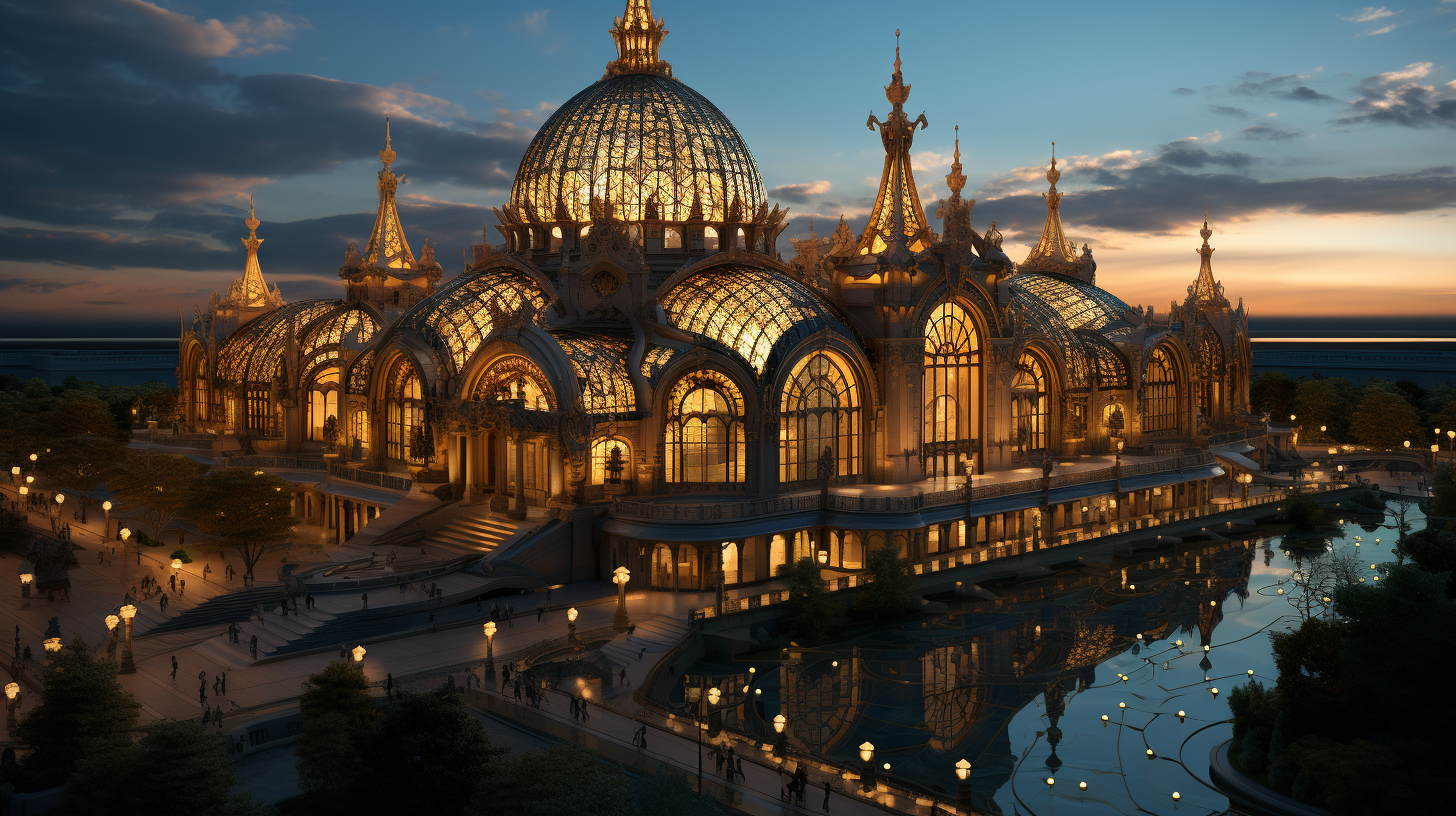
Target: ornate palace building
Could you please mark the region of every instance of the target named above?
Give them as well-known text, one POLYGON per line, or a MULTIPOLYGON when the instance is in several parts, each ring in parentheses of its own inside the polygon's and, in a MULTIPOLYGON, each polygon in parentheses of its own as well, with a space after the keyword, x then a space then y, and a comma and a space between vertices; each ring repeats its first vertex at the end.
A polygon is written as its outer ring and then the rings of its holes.
POLYGON ((1019 265, 1006 255, 994 222, 982 233, 973 226, 958 147, 934 232, 917 192, 909 151, 925 114, 912 119, 897 45, 885 119, 869 117, 886 150, 880 186, 869 224, 857 237, 842 219, 831 237, 796 241, 791 261, 778 248, 787 212, 769 203, 752 153, 725 114, 678 78, 658 53, 666 31, 645 0, 631 0, 611 31, 618 53, 599 80, 568 101, 542 126, 525 153, 510 194, 460 274, 446 280, 428 242, 414 255, 395 205, 394 152, 386 126, 377 216, 367 247, 346 249, 339 298, 286 303, 262 282, 255 220, 250 217, 246 273, 223 300, 215 299, 181 336, 179 377, 190 430, 235 437, 245 451, 338 457, 337 467, 409 476, 430 489, 449 482, 459 499, 520 518, 539 506, 572 530, 560 555, 568 579, 603 576, 623 564, 658 589, 697 589, 762 581, 805 554, 846 573, 861 568, 866 548, 887 543, 914 558, 1013 539, 1048 541, 1095 518, 1127 518, 1204 502, 1217 468, 1205 453, 1210 437, 1247 419, 1249 350, 1245 311, 1231 306, 1213 275, 1206 217, 1200 267, 1186 300, 1161 315, 1131 306, 1096 285, 1091 251, 1063 237, 1056 160, 1049 163, 1046 226, 1032 253, 1019 265), (1119 452, 1142 464, 1081 479, 1054 477, 1056 465, 1119 452))

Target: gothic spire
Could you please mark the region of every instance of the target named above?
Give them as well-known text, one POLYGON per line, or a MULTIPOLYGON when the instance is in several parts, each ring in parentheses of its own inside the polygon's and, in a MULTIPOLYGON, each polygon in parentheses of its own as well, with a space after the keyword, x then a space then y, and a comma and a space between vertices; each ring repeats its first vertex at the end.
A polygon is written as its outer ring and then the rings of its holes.
POLYGON ((256 218, 254 201, 250 195, 250 205, 249 216, 245 223, 249 230, 249 236, 241 239, 248 252, 243 276, 233 281, 230 287, 226 301, 230 309, 271 309, 283 305, 281 293, 276 289, 270 290, 263 277, 258 257, 258 250, 264 240, 257 237, 256 232, 261 223, 256 218))
POLYGON ((1229 303, 1224 294, 1222 283, 1215 281, 1211 268, 1211 259, 1214 249, 1208 242, 1213 233, 1208 221, 1207 207, 1205 207, 1205 216, 1202 228, 1199 233, 1203 240, 1202 246, 1196 250, 1201 258, 1200 270, 1195 281, 1188 289, 1194 307, 1204 306, 1227 307, 1229 303))
POLYGON ((961 192, 967 180, 963 173, 960 158, 958 132, 959 128, 957 124, 953 163, 950 173, 945 176, 946 183, 951 192, 951 196, 941 202, 936 215, 942 220, 942 240, 949 243, 970 239, 973 233, 970 223, 970 213, 976 201, 962 199, 961 192))
POLYGON ((891 84, 885 87, 885 94, 892 107, 888 120, 881 121, 871 112, 866 125, 871 131, 878 126, 886 153, 886 157, 876 202, 867 226, 858 243, 859 254, 879 254, 895 246, 911 252, 919 252, 931 244, 932 238, 915 185, 909 153, 915 130, 929 127, 923 112, 913 121, 904 113, 903 104, 908 98, 911 86, 903 82, 897 29, 896 54, 891 84))
POLYGON ((1046 176, 1049 183, 1049 190, 1045 195, 1047 206, 1047 214, 1042 236, 1020 267, 1024 271, 1054 272, 1064 274, 1075 274, 1081 267, 1075 247, 1065 236, 1060 218, 1059 207, 1063 194, 1057 190, 1057 183, 1061 177, 1061 172, 1057 169, 1054 151, 1056 142, 1052 142, 1052 157, 1046 176))
POLYGON ((415 269, 416 263, 403 232, 395 201, 396 188, 401 183, 408 183, 405 174, 397 175, 390 169, 397 155, 392 148, 389 119, 386 115, 386 147, 378 153, 384 166, 378 175, 379 206, 365 257, 368 264, 396 269, 415 269))
POLYGON ((603 78, 632 73, 651 73, 671 76, 671 65, 659 58, 659 51, 662 40, 668 32, 663 26, 663 20, 652 16, 650 0, 627 0, 624 14, 614 20, 614 26, 610 31, 618 50, 618 58, 608 64, 603 78))

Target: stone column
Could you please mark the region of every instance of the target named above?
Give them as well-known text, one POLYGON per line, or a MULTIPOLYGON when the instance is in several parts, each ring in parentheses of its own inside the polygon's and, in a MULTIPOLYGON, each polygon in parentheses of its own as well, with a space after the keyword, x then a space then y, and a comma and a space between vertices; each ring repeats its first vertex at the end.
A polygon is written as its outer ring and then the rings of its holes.
POLYGON ((524 459, 526 454, 524 433, 518 433, 513 439, 515 454, 514 473, 513 473, 515 484, 514 498, 509 516, 515 519, 526 519, 526 499, 524 493, 524 459))
MULTIPOLYGON (((564 451, 559 442, 552 441, 549 446, 549 498, 558 499, 562 498, 565 490, 564 465, 563 461, 564 451)), ((624 473, 624 482, 631 477, 631 463, 630 460, 627 464, 627 469, 624 473)))
POLYGON ((461 451, 462 473, 464 487, 463 500, 466 504, 475 504, 479 501, 477 476, 478 464, 472 450, 475 444, 474 440, 469 434, 459 436, 459 447, 461 451))

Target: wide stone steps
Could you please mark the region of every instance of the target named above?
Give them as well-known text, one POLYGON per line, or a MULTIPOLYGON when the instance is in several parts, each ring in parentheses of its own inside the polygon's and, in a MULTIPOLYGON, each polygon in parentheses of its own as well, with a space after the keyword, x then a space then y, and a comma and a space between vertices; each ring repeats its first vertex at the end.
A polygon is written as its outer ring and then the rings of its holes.
POLYGON ((465 513, 424 538, 420 546, 436 550, 446 557, 492 552, 525 525, 515 522, 491 517, 484 511, 465 513))
POLYGON ((687 622, 671 616, 659 615, 637 623, 631 637, 623 633, 602 648, 602 653, 618 665, 625 665, 639 660, 639 654, 644 661, 647 655, 664 652, 676 645, 690 631, 687 622))

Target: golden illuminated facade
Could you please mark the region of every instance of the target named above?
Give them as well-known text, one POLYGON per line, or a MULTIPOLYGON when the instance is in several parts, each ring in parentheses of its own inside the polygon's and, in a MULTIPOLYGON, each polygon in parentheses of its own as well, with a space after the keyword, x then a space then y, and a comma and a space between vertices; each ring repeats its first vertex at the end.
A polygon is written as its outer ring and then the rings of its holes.
MULTIPOLYGON (((646 0, 631 0, 611 31, 618 53, 602 78, 555 111, 528 146, 506 204, 468 258, 466 271, 446 281, 428 242, 413 255, 396 207, 395 155, 387 128, 375 224, 364 252, 351 243, 341 269, 342 297, 271 306, 234 327, 214 307, 182 335, 180 372, 189 429, 231 436, 255 452, 335 453, 352 468, 408 474, 427 487, 450 482, 461 499, 519 517, 540 506, 575 526, 571 577, 605 574, 621 563, 663 590, 765 581, 794 558, 821 553, 836 569, 859 570, 867 547, 891 544, 915 556, 979 542, 977 531, 1010 529, 961 507, 957 529, 885 498, 871 519, 869 491, 911 497, 963 486, 967 477, 1127 447, 1129 453, 1178 453, 1239 422, 1247 405, 1248 323, 1212 280, 1205 232, 1204 267, 1187 301, 1160 320, 1093 285, 1090 251, 1074 258, 1062 231, 1054 166, 1044 240, 1020 268, 1004 254, 994 222, 984 235, 972 228, 958 141, 946 198, 936 208, 944 234, 931 232, 911 171, 909 149, 925 118, 909 119, 898 45, 884 122, 872 115, 886 154, 874 215, 858 237, 842 219, 831 237, 795 241, 796 256, 786 262, 777 249, 787 211, 769 205, 753 154, 724 114, 677 78, 658 52, 667 31, 646 0)), ((1189 471, 1190 484, 1217 474, 1189 471)))

